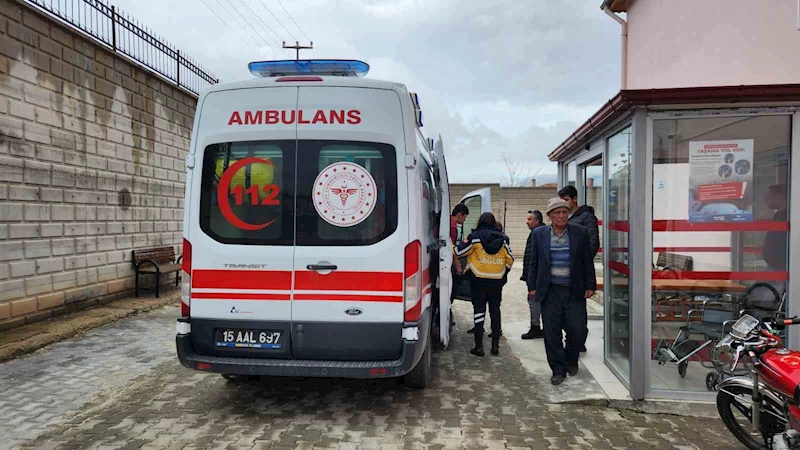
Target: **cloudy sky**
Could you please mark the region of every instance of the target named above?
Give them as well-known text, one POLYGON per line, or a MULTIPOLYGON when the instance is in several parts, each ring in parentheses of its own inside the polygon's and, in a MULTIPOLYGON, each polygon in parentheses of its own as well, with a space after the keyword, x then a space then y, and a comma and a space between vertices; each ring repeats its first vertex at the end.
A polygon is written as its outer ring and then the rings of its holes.
POLYGON ((538 178, 545 182, 554 181, 556 168, 545 156, 619 90, 619 25, 600 11, 601 0, 491 0, 281 0, 283 6, 276 0, 111 0, 115 5, 169 41, 225 82, 252 77, 245 66, 252 60, 294 58, 294 53, 279 48, 281 41, 313 41, 315 49, 300 57, 362 59, 372 66, 368 77, 402 82, 420 95, 427 136, 443 135, 451 182, 501 182, 506 171, 501 154, 528 170, 540 172, 538 178))

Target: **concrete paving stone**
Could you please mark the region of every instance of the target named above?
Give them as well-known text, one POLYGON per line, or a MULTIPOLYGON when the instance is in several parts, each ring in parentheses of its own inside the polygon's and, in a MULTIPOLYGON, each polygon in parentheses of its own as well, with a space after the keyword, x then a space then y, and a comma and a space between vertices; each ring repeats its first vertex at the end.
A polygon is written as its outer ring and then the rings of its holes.
MULTIPOLYGON (((434 354, 435 378, 425 391, 412 390, 396 380, 265 379, 238 383, 227 382, 218 375, 185 370, 174 358, 174 321, 178 310, 169 308, 131 318, 94 330, 81 338, 56 344, 29 356, 0 365, 0 411, 6 417, 24 417, 25 429, 0 422, 0 435, 7 436, 0 448, 21 444, 19 448, 143 448, 210 449, 214 448, 465 449, 555 448, 560 449, 655 448, 735 449, 740 447, 719 420, 645 414, 593 406, 549 403, 538 387, 550 380, 529 373, 509 349, 508 339, 519 338, 510 335, 501 340, 501 356, 478 358, 469 355, 473 337, 465 333, 471 314, 471 305, 460 301, 455 303, 456 327, 451 349, 434 354)), ((502 303, 504 321, 524 321, 528 313, 525 299, 507 295, 502 303)))

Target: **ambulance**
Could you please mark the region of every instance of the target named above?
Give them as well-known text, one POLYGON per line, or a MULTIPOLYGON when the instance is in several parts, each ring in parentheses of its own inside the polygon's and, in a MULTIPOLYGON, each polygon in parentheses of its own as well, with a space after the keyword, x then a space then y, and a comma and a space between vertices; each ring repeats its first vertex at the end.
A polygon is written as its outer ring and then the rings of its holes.
POLYGON ((178 358, 186 368, 222 374, 229 381, 251 376, 374 378, 404 377, 409 386, 422 388, 430 381, 432 351, 449 345, 451 326, 450 308, 452 244, 449 237, 449 190, 443 143, 424 137, 419 97, 400 83, 364 78, 370 67, 360 60, 294 60, 250 63, 249 68, 256 79, 210 86, 199 95, 187 163, 181 301, 176 338, 178 358))

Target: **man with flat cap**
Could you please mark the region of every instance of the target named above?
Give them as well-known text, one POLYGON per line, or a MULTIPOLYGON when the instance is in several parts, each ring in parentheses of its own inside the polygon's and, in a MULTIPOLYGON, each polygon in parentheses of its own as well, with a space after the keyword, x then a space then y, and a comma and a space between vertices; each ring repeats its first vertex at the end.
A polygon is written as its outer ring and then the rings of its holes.
POLYGON ((578 372, 578 364, 584 331, 582 316, 586 300, 593 295, 596 288, 596 280, 589 234, 586 227, 568 222, 570 210, 566 201, 557 197, 549 200, 546 213, 551 222, 550 226, 536 228, 532 237, 530 263, 527 281, 530 300, 541 303, 543 332, 547 359, 552 371, 551 383, 557 385, 562 384, 568 374, 574 377, 578 372), (563 343, 562 332, 566 334, 566 348, 563 343))

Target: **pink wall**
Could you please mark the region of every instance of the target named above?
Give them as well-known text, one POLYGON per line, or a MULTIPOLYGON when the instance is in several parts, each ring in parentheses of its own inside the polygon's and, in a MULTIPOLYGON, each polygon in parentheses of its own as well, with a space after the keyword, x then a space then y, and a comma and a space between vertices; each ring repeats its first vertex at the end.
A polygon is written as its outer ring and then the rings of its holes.
POLYGON ((735 0, 636 0, 628 12, 628 89, 635 89, 737 85, 800 83, 800 33, 797 29, 797 0, 771 0, 767 1, 735 0))

